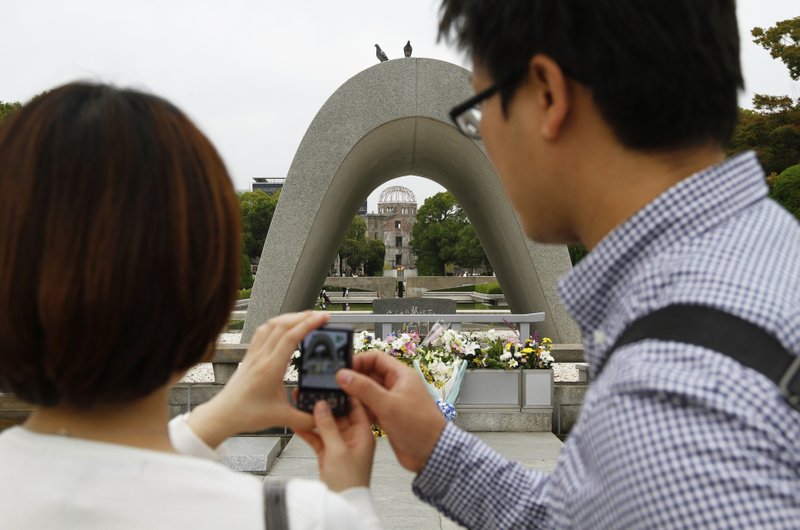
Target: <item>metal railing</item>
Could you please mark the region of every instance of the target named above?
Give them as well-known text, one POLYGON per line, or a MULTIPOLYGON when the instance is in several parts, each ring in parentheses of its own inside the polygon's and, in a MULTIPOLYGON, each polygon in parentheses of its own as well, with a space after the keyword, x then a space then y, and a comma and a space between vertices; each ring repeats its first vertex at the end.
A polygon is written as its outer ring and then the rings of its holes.
POLYGON ((488 313, 484 312, 478 313, 471 312, 450 314, 381 314, 346 312, 332 312, 330 322, 351 324, 360 323, 371 323, 380 325, 380 334, 383 338, 393 331, 393 324, 414 322, 431 324, 436 322, 449 323, 452 329, 460 330, 462 323, 487 324, 497 323, 514 324, 518 326, 521 337, 528 337, 531 332, 531 324, 537 322, 543 322, 545 318, 544 312, 519 314, 503 313, 488 313))

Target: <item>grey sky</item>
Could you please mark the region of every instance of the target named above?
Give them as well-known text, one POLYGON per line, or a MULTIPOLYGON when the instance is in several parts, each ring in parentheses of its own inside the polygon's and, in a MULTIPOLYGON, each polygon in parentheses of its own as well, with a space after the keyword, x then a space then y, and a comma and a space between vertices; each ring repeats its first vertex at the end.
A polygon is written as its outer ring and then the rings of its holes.
MULTIPOLYGON (((390 58, 402 57, 402 47, 410 38, 416 56, 430 57, 470 66, 460 54, 443 44, 435 44, 438 0, 340 0, 298 0, 292 1, 254 0, 2 0, 3 28, 0 34, 1 101, 24 101, 42 90, 75 79, 98 80, 145 89, 166 97, 187 112, 210 137, 223 155, 238 189, 248 189, 253 176, 284 177, 308 125, 327 98, 347 79, 377 62, 373 45, 378 42, 390 58)), ((784 66, 750 41, 749 30, 756 25, 764 27, 800 14, 795 0, 738 0, 746 89, 740 104, 748 106, 753 92, 800 97, 800 87, 791 81, 784 66)), ((419 201, 443 188, 424 178, 402 179, 391 182, 410 186, 419 201)), ((370 196, 370 209, 374 208, 381 187, 370 196)))

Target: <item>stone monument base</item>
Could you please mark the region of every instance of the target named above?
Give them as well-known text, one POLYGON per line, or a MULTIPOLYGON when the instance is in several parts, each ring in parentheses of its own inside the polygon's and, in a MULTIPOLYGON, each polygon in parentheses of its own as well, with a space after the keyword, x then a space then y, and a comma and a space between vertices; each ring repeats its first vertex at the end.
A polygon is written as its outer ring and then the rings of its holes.
POLYGON ((551 432, 553 412, 552 406, 539 409, 519 411, 500 410, 494 411, 485 409, 479 410, 462 410, 457 408, 458 414, 454 422, 458 427, 471 432, 551 432))

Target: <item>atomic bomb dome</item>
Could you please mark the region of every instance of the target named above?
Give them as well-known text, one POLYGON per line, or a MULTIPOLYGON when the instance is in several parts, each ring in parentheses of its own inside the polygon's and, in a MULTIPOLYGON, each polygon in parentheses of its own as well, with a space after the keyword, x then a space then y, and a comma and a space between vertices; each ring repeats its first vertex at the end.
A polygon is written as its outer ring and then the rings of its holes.
POLYGON ((417 202, 415 195, 410 189, 402 186, 390 186, 383 190, 378 197, 378 214, 368 214, 365 219, 367 224, 367 237, 374 239, 382 240, 386 248, 385 261, 385 266, 391 268, 402 268, 414 267, 416 259, 410 245, 412 228, 416 220, 417 202))
POLYGON ((402 186, 391 186, 381 192, 378 202, 380 204, 389 204, 412 203, 416 206, 417 202, 415 196, 411 190, 402 186))

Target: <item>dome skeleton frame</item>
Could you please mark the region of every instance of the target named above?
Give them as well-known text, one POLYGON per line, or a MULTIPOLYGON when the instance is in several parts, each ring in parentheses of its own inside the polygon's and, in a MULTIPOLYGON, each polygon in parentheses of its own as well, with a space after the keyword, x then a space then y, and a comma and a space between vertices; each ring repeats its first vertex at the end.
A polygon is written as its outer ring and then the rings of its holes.
POLYGON ((416 198, 413 192, 408 188, 401 186, 390 186, 382 191, 379 197, 378 204, 403 204, 408 203, 417 204, 416 198))

